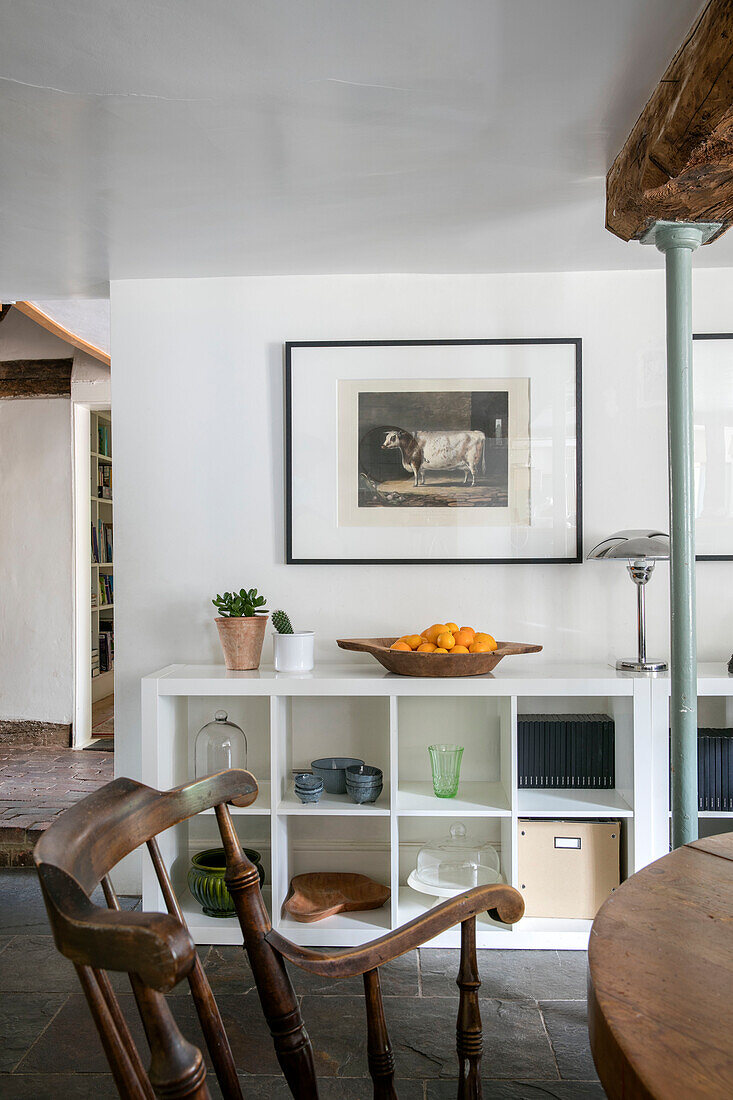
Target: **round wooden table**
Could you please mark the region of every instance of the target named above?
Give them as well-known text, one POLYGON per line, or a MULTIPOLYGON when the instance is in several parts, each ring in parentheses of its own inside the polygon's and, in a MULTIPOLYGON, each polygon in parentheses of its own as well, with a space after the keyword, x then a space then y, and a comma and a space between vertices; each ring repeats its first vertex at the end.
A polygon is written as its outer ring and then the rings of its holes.
POLYGON ((733 1095, 733 832, 695 842, 676 850, 628 879, 606 902, 595 919, 590 936, 588 1003, 590 1042, 599 1077, 611 1100, 683 1100, 722 1100, 733 1095))

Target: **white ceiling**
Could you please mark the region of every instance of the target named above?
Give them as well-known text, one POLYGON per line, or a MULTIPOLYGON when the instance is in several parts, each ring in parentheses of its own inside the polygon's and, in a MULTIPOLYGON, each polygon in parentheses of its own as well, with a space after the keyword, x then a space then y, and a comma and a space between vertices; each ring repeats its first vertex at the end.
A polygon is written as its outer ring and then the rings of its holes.
MULTIPOLYGON (((661 257, 652 250, 620 242, 604 230, 604 173, 700 7, 699 0, 204 0, 0 0, 0 237, 3 257, 0 299, 105 295, 109 278, 324 272, 469 272, 569 270, 660 266, 661 257)), ((733 264, 733 233, 700 252, 696 264, 733 264)))
POLYGON ((67 298, 47 301, 37 300, 31 304, 36 306, 53 321, 108 355, 111 349, 110 328, 110 304, 107 298, 86 299, 82 298, 67 298))

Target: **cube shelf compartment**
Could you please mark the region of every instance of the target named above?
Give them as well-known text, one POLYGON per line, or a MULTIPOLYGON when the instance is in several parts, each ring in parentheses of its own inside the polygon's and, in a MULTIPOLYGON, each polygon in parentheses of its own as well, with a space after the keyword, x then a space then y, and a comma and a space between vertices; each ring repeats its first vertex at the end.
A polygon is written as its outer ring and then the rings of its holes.
MULTIPOLYGON (((421 844, 445 834, 454 819, 497 846, 505 880, 519 886, 516 841, 519 818, 619 818, 622 822, 622 875, 631 874, 664 853, 668 846, 667 758, 668 680, 595 667, 516 662, 502 664, 491 677, 456 679, 413 679, 390 676, 373 664, 322 665, 307 676, 292 677, 266 669, 230 674, 220 667, 174 665, 143 679, 143 781, 162 790, 193 779, 193 743, 197 730, 221 707, 244 729, 248 740, 248 766, 261 783, 258 801, 232 813, 242 844, 261 850, 267 875, 267 900, 274 927, 300 945, 349 946, 366 942, 428 910, 433 900, 406 885, 421 844), (616 788, 612 790, 517 789, 517 715, 524 713, 589 713, 601 711, 613 715, 616 733, 616 788), (390 886, 392 900, 378 911, 340 915, 310 925, 298 924, 282 912, 291 876, 310 870, 360 871, 390 886), (375 804, 357 805, 346 795, 324 795, 316 805, 302 805, 294 794, 292 773, 319 756, 354 756, 383 769, 385 787, 375 804), (457 798, 441 800, 433 794, 427 745, 434 742, 455 742, 465 746, 457 798)), ((159 839, 163 855, 183 893, 184 908, 194 938, 201 943, 240 943, 237 921, 204 918, 184 886, 191 854, 219 842, 215 821, 210 811, 170 830, 159 839)), ((529 948, 584 948, 591 922, 548 918, 523 920, 509 929, 483 917, 478 920, 478 945, 529 948)), ((701 671, 700 691, 730 706, 733 683, 715 670, 701 671)), ((145 868, 142 907, 159 910, 163 904, 152 869, 145 868)), ((433 946, 457 946, 460 932, 453 929, 433 941, 433 946)))

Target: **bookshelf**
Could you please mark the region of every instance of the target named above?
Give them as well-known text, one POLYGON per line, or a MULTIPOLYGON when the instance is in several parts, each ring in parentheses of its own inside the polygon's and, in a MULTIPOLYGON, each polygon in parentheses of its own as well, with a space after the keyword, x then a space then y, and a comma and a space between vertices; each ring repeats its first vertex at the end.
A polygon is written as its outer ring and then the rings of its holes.
POLYGON ((91 542, 90 573, 91 649, 90 655, 91 697, 92 703, 109 695, 114 691, 113 655, 114 649, 113 484, 112 427, 110 410, 96 410, 89 413, 89 449, 91 542))

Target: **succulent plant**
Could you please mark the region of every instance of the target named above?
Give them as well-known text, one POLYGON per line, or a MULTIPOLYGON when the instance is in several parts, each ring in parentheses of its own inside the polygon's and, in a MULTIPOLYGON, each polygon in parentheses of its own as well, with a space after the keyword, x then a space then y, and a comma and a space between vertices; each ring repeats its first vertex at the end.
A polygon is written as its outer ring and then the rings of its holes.
POLYGON ((294 634, 292 625, 288 615, 282 610, 277 610, 272 613, 271 622, 277 632, 281 634, 294 634))
POLYGON ((212 602, 222 617, 251 617, 261 613, 266 613, 265 604, 267 599, 258 593, 256 587, 248 590, 242 589, 237 593, 225 592, 223 596, 218 594, 212 602))

